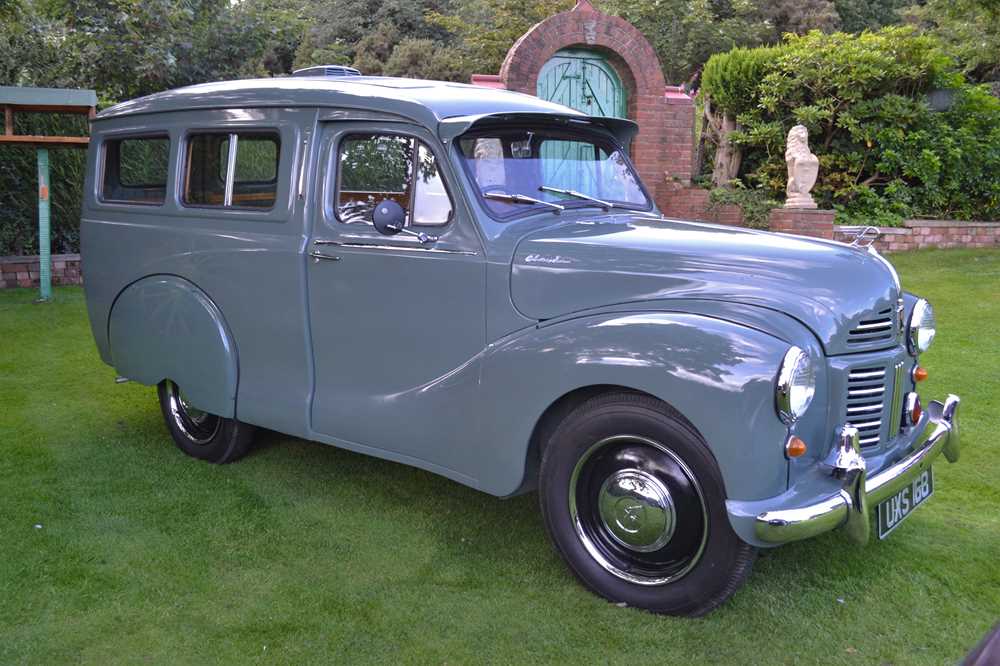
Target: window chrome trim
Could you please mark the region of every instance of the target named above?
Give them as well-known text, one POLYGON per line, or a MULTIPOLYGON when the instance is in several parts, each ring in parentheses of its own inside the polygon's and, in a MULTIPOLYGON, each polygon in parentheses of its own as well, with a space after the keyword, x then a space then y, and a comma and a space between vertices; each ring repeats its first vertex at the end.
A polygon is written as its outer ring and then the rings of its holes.
MULTIPOLYGON (((455 197, 441 166, 444 162, 434 146, 418 133, 407 128, 388 130, 365 130, 349 128, 331 138, 329 152, 329 158, 325 180, 330 181, 332 176, 333 193, 327 200, 328 182, 324 184, 324 217, 341 225, 349 226, 362 224, 358 222, 348 222, 341 218, 339 206, 341 192, 352 190, 342 190, 342 172, 340 161, 341 151, 345 142, 355 137, 366 138, 385 136, 406 138, 413 141, 413 155, 410 161, 411 192, 409 205, 407 209, 409 227, 432 227, 443 228, 453 223, 456 218, 455 197), (449 217, 444 222, 413 224, 416 185, 415 180, 416 163, 420 145, 426 147, 436 162, 439 176, 441 180, 450 205, 449 217)), ((363 223, 372 226, 368 220, 363 223)))
POLYGON ((409 246, 405 245, 393 245, 389 244, 346 241, 324 240, 315 240, 313 244, 324 246, 334 246, 350 248, 359 248, 386 251, 420 252, 431 253, 440 253, 471 256, 477 256, 479 253, 475 251, 451 249, 447 248, 425 247, 414 245, 409 246))
POLYGON ((223 207, 231 207, 235 180, 235 170, 237 150, 238 135, 235 133, 229 133, 228 137, 229 141, 227 160, 227 171, 224 194, 223 207))

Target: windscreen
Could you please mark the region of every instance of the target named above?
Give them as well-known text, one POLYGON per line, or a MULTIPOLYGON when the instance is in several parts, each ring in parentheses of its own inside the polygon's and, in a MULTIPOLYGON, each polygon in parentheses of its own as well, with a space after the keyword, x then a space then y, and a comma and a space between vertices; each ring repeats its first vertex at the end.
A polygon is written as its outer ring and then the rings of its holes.
POLYGON ((491 212, 501 218, 552 207, 532 202, 527 198, 558 204, 567 208, 597 206, 607 202, 614 207, 648 210, 651 206, 635 172, 624 154, 614 143, 600 135, 570 132, 558 129, 501 129, 478 131, 459 137, 459 147, 467 168, 491 212))

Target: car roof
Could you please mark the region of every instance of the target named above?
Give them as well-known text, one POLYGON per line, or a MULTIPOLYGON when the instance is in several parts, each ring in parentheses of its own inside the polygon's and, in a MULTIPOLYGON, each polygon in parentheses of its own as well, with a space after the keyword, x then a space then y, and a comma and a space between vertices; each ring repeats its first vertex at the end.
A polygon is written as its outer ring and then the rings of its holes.
POLYGON ((101 111, 97 116, 97 120, 133 115, 187 110, 244 107, 293 107, 300 106, 349 108, 400 115, 433 127, 446 118, 503 113, 539 113, 587 117, 578 111, 525 94, 465 84, 387 77, 361 76, 347 77, 298 76, 241 80, 200 84, 157 93, 122 103, 101 111))

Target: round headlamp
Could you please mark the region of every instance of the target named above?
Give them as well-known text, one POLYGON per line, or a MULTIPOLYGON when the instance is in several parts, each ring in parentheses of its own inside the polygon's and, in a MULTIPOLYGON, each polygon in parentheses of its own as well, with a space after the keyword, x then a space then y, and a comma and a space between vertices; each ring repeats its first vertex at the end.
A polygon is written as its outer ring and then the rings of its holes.
POLYGON ((936 322, 932 306, 925 299, 920 299, 916 303, 910 316, 907 332, 908 348, 910 353, 915 356, 926 351, 930 346, 936 334, 936 322))
POLYGON ((792 346, 785 355, 778 374, 776 389, 776 408, 778 415, 785 423, 790 424, 802 416, 810 404, 815 394, 816 375, 814 367, 808 355, 798 347, 792 346))

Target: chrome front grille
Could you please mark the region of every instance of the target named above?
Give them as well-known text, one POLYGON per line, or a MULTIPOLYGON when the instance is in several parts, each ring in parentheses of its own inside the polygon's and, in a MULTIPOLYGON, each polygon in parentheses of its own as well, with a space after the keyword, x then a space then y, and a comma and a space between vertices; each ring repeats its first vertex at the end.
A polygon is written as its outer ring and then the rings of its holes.
POLYGON ((848 374, 846 418, 847 423, 858 429, 861 446, 873 446, 879 444, 882 427, 882 418, 885 411, 886 395, 886 367, 862 367, 850 370, 848 374))
POLYGON ((860 442, 863 447, 877 446, 884 437, 891 439, 899 431, 901 424, 904 377, 904 361, 898 361, 886 366, 868 364, 850 369, 848 373, 846 404, 846 422, 858 429, 860 442))
POLYGON ((874 318, 870 319, 860 320, 856 326, 849 330, 847 341, 849 345, 859 345, 892 340, 894 333, 894 320, 892 307, 878 312, 874 318))

